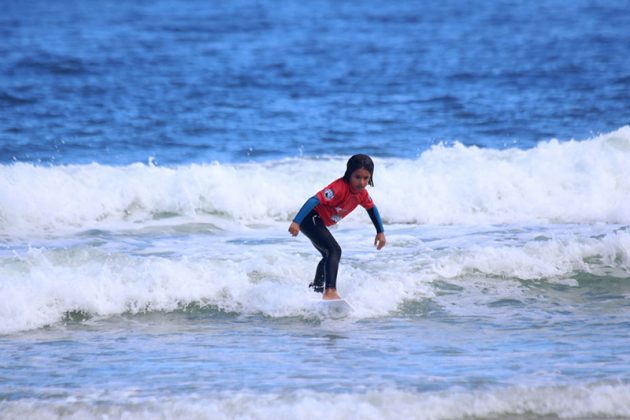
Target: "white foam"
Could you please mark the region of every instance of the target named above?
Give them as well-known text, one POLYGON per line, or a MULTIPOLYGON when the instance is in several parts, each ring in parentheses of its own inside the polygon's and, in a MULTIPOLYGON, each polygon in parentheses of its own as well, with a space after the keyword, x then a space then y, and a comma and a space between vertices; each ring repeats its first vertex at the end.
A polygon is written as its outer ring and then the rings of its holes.
POLYGON ((630 416, 630 386, 623 384, 593 384, 544 387, 515 386, 497 390, 473 391, 414 392, 393 389, 375 390, 357 394, 332 394, 308 391, 289 392, 284 394, 258 394, 246 392, 236 392, 215 395, 184 397, 137 398, 132 391, 127 394, 115 395, 102 391, 86 396, 72 396, 65 400, 28 400, 0 402, 0 409, 5 419, 32 418, 53 418, 76 419, 105 418, 135 418, 139 419, 168 418, 231 419, 235 418, 270 419, 284 418, 305 419, 321 419, 323 406, 326 411, 326 417, 333 420, 353 418, 370 419, 404 419, 432 420, 456 418, 537 418, 544 416, 563 418, 597 418, 606 417, 625 418, 630 416))
POLYGON ((630 193, 630 126, 625 126, 617 131, 583 142, 573 141, 562 142, 555 140, 541 143, 531 150, 512 149, 501 151, 483 149, 456 144, 452 147, 437 146, 426 152, 416 161, 386 163, 379 168, 379 177, 382 181, 374 194, 386 218, 398 222, 441 223, 480 223, 551 222, 578 223, 598 221, 627 223, 630 219, 630 209, 627 204, 630 193))
MULTIPOLYGON (((123 243, 110 243, 104 248, 81 244, 50 249, 42 247, 4 255, 0 261, 0 334, 32 329, 60 322, 68 312, 81 311, 98 317, 149 311, 173 311, 189 304, 208 305, 227 312, 275 317, 312 316, 306 303, 315 296, 306 286, 313 276, 319 257, 306 238, 288 239, 274 238, 274 229, 251 232, 252 244, 246 245, 248 238, 209 236, 205 238, 196 237, 187 242, 177 238, 158 245, 156 249, 128 249, 125 241, 133 241, 135 237, 123 237, 123 243), (171 249, 179 248, 183 254, 161 255, 164 247, 171 249), (268 243, 254 243, 261 238, 271 238, 268 243)), ((520 284, 519 279, 547 281, 572 285, 568 281, 577 271, 625 278, 630 270, 630 232, 622 229, 608 232, 602 227, 579 235, 571 230, 556 233, 554 238, 545 239, 513 236, 513 244, 508 246, 488 233, 482 235, 486 239, 465 241, 458 237, 426 243, 406 230, 398 236, 395 231, 390 233, 388 247, 378 252, 371 247, 371 236, 362 229, 348 229, 337 232, 336 237, 344 250, 338 281, 339 292, 354 306, 353 319, 387 316, 398 311, 405 302, 430 298, 452 311, 474 311, 492 300, 516 299, 531 292, 520 284), (466 290, 465 295, 436 295, 437 280, 456 283, 466 290), (453 306, 449 298, 468 303, 453 306)))
POLYGON ((274 258, 279 266, 270 265, 269 255, 256 255, 253 249, 228 258, 217 256, 209 260, 183 258, 171 259, 156 257, 142 258, 116 253, 106 253, 96 249, 84 248, 72 250, 52 251, 31 250, 24 256, 4 259, 0 269, 0 294, 4 297, 0 307, 0 334, 36 328, 61 321, 67 312, 80 311, 93 315, 101 316, 157 310, 172 311, 191 303, 211 305, 227 312, 249 313, 263 313, 273 316, 299 315, 305 312, 304 302, 310 295, 303 282, 296 281, 295 266, 289 263, 289 255, 274 258), (287 284, 287 279, 294 280, 287 284))
MULTIPOLYGON (((587 272, 602 275, 600 267, 604 267, 609 275, 616 275, 609 269, 630 270, 630 234, 625 231, 617 231, 609 233, 600 238, 584 237, 569 231, 548 240, 534 240, 519 244, 505 245, 498 243, 479 244, 474 242, 464 249, 451 249, 449 253, 435 260, 432 270, 444 278, 454 278, 477 272, 483 275, 530 280, 539 279, 555 279, 576 272, 587 272), (592 258, 597 258, 597 263, 588 262, 592 258)), ((619 277, 625 277, 622 272, 619 277)))
MULTIPOLYGON (((229 229, 232 224, 264 223, 288 220, 310 196, 344 173, 346 157, 322 159, 290 159, 266 163, 189 165, 170 168, 139 164, 117 167, 96 164, 44 167, 20 163, 0 166, 0 235, 24 235, 44 232, 61 233, 81 229, 124 227, 151 224, 164 217, 177 217, 188 222, 211 221, 229 229)), ((510 149, 501 151, 467 147, 457 143, 452 146, 435 146, 416 159, 376 159, 375 188, 370 190, 386 223, 478 224, 499 223, 589 223, 593 222, 630 223, 630 125, 586 141, 549 141, 529 150, 510 149)), ((354 213, 349 219, 369 224, 367 217, 354 213)))

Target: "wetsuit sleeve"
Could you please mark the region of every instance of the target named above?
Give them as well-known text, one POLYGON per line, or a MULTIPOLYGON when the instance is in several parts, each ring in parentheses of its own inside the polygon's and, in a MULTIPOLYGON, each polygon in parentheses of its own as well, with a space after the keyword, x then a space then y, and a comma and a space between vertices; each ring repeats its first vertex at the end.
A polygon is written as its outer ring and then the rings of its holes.
POLYGON ((318 205, 320 204, 320 200, 314 196, 309 198, 302 207, 292 221, 300 225, 304 219, 308 214, 312 210, 318 205))
POLYGON ((382 221, 380 215, 376 206, 375 205, 371 208, 366 210, 368 213, 377 231, 377 233, 381 233, 384 232, 384 229, 382 221))

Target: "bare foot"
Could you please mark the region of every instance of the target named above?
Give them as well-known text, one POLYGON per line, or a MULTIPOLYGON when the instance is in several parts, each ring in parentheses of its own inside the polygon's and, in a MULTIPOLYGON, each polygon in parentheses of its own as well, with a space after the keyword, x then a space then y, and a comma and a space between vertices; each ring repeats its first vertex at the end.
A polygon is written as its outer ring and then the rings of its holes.
POLYGON ((341 299, 335 288, 326 288, 324 293, 323 296, 323 300, 337 300, 341 299))

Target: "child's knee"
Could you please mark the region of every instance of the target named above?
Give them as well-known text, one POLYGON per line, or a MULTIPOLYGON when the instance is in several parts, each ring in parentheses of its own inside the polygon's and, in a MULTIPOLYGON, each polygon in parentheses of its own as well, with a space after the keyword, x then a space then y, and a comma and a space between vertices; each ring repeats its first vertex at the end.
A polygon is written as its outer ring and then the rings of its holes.
POLYGON ((337 244, 334 244, 331 250, 330 255, 332 258, 336 258, 338 261, 341 257, 342 251, 341 247, 337 244))

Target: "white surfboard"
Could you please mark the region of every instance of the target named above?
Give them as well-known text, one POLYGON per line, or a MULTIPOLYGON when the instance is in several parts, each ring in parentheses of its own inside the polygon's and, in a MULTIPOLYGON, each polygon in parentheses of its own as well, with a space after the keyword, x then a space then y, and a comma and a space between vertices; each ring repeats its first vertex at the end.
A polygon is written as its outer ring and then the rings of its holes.
POLYGON ((350 304, 343 299, 339 299, 335 300, 321 300, 313 301, 312 305, 318 315, 335 319, 349 316, 354 310, 350 304))

